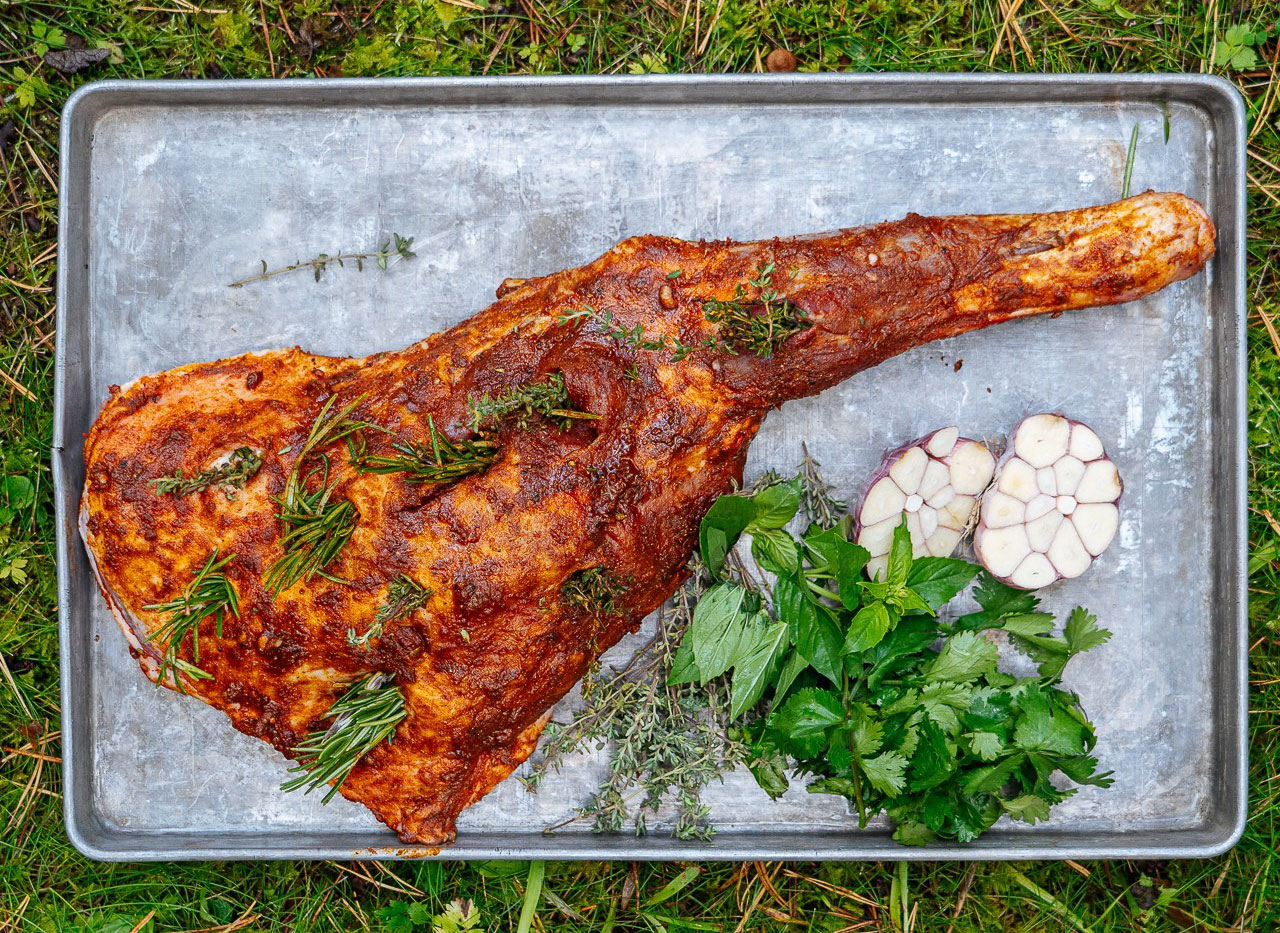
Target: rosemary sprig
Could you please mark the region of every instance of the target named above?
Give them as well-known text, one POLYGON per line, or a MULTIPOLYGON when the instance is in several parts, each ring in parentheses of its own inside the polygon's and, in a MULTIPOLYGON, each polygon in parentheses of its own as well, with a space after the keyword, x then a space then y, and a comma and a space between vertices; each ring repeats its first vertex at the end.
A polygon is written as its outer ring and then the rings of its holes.
POLYGON ((679 362, 701 347, 714 347, 714 340, 709 340, 701 344, 686 344, 677 338, 664 334, 657 338, 646 336, 643 324, 638 323, 630 328, 624 328, 609 310, 599 311, 589 305, 578 309, 564 309, 558 313, 558 323, 570 324, 580 320, 592 321, 604 336, 637 350, 671 352, 671 362, 679 362))
POLYGON ((453 482, 486 469, 498 460, 500 449, 497 441, 483 437, 454 442, 437 430, 430 416, 428 422, 428 444, 416 444, 406 441, 399 441, 392 445, 397 454, 393 456, 369 456, 364 454, 361 447, 353 443, 353 462, 360 471, 377 474, 406 473, 406 482, 440 484, 453 482))
POLYGON ((598 615, 615 615, 619 610, 618 599, 626 593, 627 587, 615 574, 603 567, 593 567, 575 572, 562 585, 561 594, 566 603, 571 607, 598 615))
POLYGON ((416 255, 411 249, 415 237, 405 237, 393 232, 392 239, 384 241, 380 249, 373 251, 341 253, 334 255, 320 253, 315 258, 279 268, 269 270, 265 260, 260 260, 263 270, 255 275, 230 283, 228 287, 241 289, 244 285, 307 268, 313 269, 315 281, 319 281, 324 270, 331 264, 344 265, 344 261, 355 261, 358 270, 363 271, 365 260, 374 259, 379 269, 386 270, 390 258, 397 257, 403 260, 411 258, 416 255))
POLYGON ((325 715, 334 721, 328 729, 309 733, 303 743, 291 751, 299 762, 290 772, 303 772, 281 786, 284 791, 305 788, 304 794, 331 784, 323 799, 326 804, 334 796, 359 760, 384 741, 392 745, 397 726, 406 717, 405 700, 400 688, 384 673, 374 673, 352 683, 325 715))
POLYGON ((243 489, 245 485, 257 472, 262 464, 262 455, 245 445, 233 451, 225 463, 201 471, 190 477, 185 477, 181 468, 176 469, 172 476, 160 477, 149 481, 159 495, 171 494, 178 498, 216 486, 222 487, 227 498, 234 499, 236 489, 243 489))
MULTIPOLYGON (((215 635, 221 638, 224 613, 229 610, 238 619, 239 607, 237 590, 221 570, 235 558, 234 553, 218 560, 218 550, 215 546, 203 567, 179 596, 166 602, 143 606, 144 610, 172 613, 163 625, 147 636, 147 640, 164 642, 164 650, 157 685, 164 680, 171 668, 192 679, 210 679, 211 675, 199 668, 199 626, 202 621, 213 616, 215 620, 215 635), (180 657, 182 646, 190 635, 192 662, 187 662, 180 657)), ((180 691, 184 692, 181 679, 175 676, 174 680, 180 691)))
POLYGON ((330 463, 326 455, 319 454, 321 465, 304 474, 303 469, 307 460, 325 447, 343 439, 370 425, 350 418, 351 414, 363 400, 363 394, 341 410, 334 411, 336 395, 327 400, 316 419, 289 474, 283 496, 275 500, 282 507, 277 516, 286 529, 281 544, 285 553, 268 568, 263 578, 264 586, 276 594, 303 579, 308 581, 334 560, 351 537, 360 515, 349 501, 332 497, 336 484, 329 483, 330 463), (313 492, 306 491, 314 478, 318 488, 313 492))
POLYGON ((792 335, 809 327, 812 323, 806 312, 785 298, 772 287, 772 275, 777 268, 772 262, 757 270, 756 277, 746 283, 758 291, 754 298, 748 296, 747 288, 741 283, 736 287, 734 297, 728 300, 709 299, 703 302, 704 315, 708 321, 716 325, 719 331, 719 348, 731 353, 750 351, 761 357, 769 357, 792 335))
POLYGON ((509 388, 496 397, 485 394, 479 398, 469 398, 470 426, 478 434, 485 428, 510 418, 522 431, 533 426, 534 416, 541 416, 555 423, 562 430, 568 430, 576 420, 599 420, 599 415, 572 408, 562 373, 551 373, 544 382, 531 382, 509 388))
POLYGON ((387 624, 409 616, 426 604, 433 594, 433 590, 420 584, 407 575, 403 574, 391 582, 388 591, 387 600, 376 612, 374 621, 366 633, 358 636, 353 628, 348 628, 348 642, 354 647, 368 648, 372 641, 381 636, 387 624))
POLYGON ((335 487, 328 482, 328 462, 323 467, 313 472, 319 475, 319 488, 313 493, 297 492, 291 501, 280 498, 281 510, 278 516, 286 530, 281 542, 284 553, 268 568, 263 577, 263 586, 276 594, 302 580, 310 581, 317 573, 336 582, 345 582, 322 571, 335 560, 352 535, 359 519, 359 513, 348 500, 331 498, 335 487))

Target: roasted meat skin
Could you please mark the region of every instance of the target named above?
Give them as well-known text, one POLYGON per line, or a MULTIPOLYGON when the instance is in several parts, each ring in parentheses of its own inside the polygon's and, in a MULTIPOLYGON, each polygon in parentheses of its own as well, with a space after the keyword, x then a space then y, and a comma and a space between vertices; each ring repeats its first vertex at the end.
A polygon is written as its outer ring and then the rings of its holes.
MULTIPOLYGON (((1214 227, 1198 204, 1180 195, 1148 193, 1113 204, 1056 214, 905 219, 826 235, 742 243, 635 236, 583 267, 504 285, 500 300, 463 323, 404 349, 355 360, 311 355, 294 348, 189 365, 114 387, 87 439, 82 528, 101 587, 147 677, 159 677, 160 646, 145 640, 167 617, 143 608, 179 594, 214 550, 236 556, 226 571, 240 594, 241 611, 216 638, 211 621, 201 627, 200 665, 212 678, 183 682, 187 692, 227 713, 235 727, 288 753, 310 731, 328 726, 324 715, 346 683, 373 670, 390 672, 405 694, 408 714, 393 739, 365 756, 340 788, 409 841, 434 846, 453 839, 457 815, 504 779, 530 754, 552 708, 596 657, 665 600, 681 582, 704 510, 740 480, 747 447, 767 412, 787 400, 813 394, 911 347, 1018 317, 1129 301, 1193 274, 1214 254, 1214 227), (341 444, 329 449, 340 494, 360 511, 356 532, 329 571, 347 583, 316 577, 271 596, 261 575, 282 552, 276 502, 302 442, 327 399, 362 400, 355 415, 417 443, 427 441, 427 416, 454 438, 468 437, 468 400, 551 375, 562 373, 574 406, 601 416, 563 431, 549 422, 498 428, 502 456, 489 470, 448 485, 411 485, 400 476, 358 473, 341 444), (612 313, 619 326, 692 344, 722 338, 703 312, 705 299, 726 299, 771 262, 773 286, 813 321, 766 357, 703 348, 676 362, 669 352, 631 347, 588 319, 565 324, 562 313, 587 307, 612 313), (181 497, 159 495, 149 481, 180 469, 191 476, 242 445, 262 452, 263 467, 233 500, 216 488, 181 497), (349 644, 347 629, 366 630, 400 573, 434 591, 426 607, 393 624, 367 649, 349 644), (618 612, 603 617, 568 604, 560 589, 573 573, 602 566, 618 581, 618 612)), ((371 432, 371 453, 387 453, 392 437, 371 432)))

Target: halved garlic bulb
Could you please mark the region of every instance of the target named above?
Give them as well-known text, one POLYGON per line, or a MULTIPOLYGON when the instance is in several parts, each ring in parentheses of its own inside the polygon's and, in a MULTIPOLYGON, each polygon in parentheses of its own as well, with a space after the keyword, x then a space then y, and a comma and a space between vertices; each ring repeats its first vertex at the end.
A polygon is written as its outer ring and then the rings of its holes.
POLYGON ((872 554, 866 570, 874 578, 885 575, 894 529, 906 518, 915 556, 948 556, 954 552, 973 514, 977 499, 992 479, 996 460, 987 447, 978 441, 960 437, 956 426, 941 429, 888 453, 869 482, 855 514, 857 529, 855 540, 872 554))
POLYGON ((983 498, 973 544, 979 560, 988 571, 1010 585, 1022 589, 1036 589, 1065 578, 1078 577, 1109 546, 1118 528, 1118 503, 1123 487, 1117 468, 1107 456, 1098 435, 1085 425, 1056 414, 1038 414, 1022 420, 1010 437, 1008 447, 997 468, 994 486, 983 498))

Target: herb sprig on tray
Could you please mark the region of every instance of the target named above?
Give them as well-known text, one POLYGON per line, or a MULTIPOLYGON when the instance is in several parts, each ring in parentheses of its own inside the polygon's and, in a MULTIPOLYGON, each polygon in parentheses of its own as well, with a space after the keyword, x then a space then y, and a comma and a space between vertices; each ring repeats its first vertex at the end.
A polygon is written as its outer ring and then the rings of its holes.
MULTIPOLYGON (((234 553, 220 559, 215 547, 203 567, 178 597, 168 601, 144 606, 144 610, 170 613, 169 618, 158 628, 147 636, 147 641, 163 642, 164 648, 157 684, 162 683, 169 672, 174 671, 196 680, 210 679, 211 675, 199 668, 199 626, 206 618, 215 618, 215 635, 221 638, 224 613, 228 612, 239 618, 239 601, 235 587, 222 571, 235 557, 234 553), (180 658, 182 647, 190 636, 192 662, 180 658)), ((175 676, 174 680, 180 692, 185 692, 181 677, 175 676)))
POLYGON ((271 270, 265 260, 261 260, 261 272, 228 284, 229 288, 241 288, 245 285, 308 268, 312 269, 315 282, 320 281, 323 272, 331 265, 343 266, 347 262, 355 262, 358 271, 363 271, 365 260, 373 260, 379 269, 386 270, 392 257, 397 257, 403 261, 417 256, 411 249, 415 237, 405 237, 393 231, 390 239, 384 241, 379 249, 361 252, 341 252, 333 255, 322 253, 311 259, 271 270))
POLYGON ((625 328, 608 309, 602 311, 588 305, 560 310, 557 320, 563 325, 589 321, 605 337, 636 350, 671 353, 670 362, 680 362, 698 350, 718 351, 734 355, 748 351, 762 357, 769 357, 791 336, 812 326, 808 314, 773 287, 772 278, 777 266, 771 262, 757 269, 754 277, 736 285, 734 295, 728 299, 705 299, 701 302, 706 320, 717 328, 716 334, 691 345, 664 333, 656 337, 649 334, 641 322, 625 328))
POLYGON ((1030 824, 1047 818, 1052 806, 1075 793, 1050 782, 1056 772, 1078 784, 1111 785, 1091 754, 1096 738, 1076 695, 1060 687, 1062 670, 1070 659, 1110 637, 1083 608, 1073 611, 1061 636, 1052 635, 1054 617, 1038 610, 1038 599, 981 574, 974 595, 981 609, 947 624, 936 613, 978 577, 980 568, 961 559, 913 557, 905 523, 896 531, 885 578, 870 580, 863 571, 870 555, 849 541, 847 528, 814 523, 799 538, 785 530, 802 503, 801 478, 746 495, 721 496, 701 523, 700 554, 718 581, 704 595, 672 661, 671 684, 706 683, 730 677, 730 712, 744 727, 757 781, 774 797, 788 789, 787 770, 809 777, 808 791, 845 796, 855 806, 861 826, 883 809, 894 822, 897 841, 919 845, 936 838, 973 840, 1004 814, 1030 824), (752 557, 776 579, 765 600, 736 580, 720 579, 728 556, 741 535, 750 533, 752 557), (1016 677, 997 669, 998 649, 985 633, 998 633, 1039 662, 1036 676, 1016 677))

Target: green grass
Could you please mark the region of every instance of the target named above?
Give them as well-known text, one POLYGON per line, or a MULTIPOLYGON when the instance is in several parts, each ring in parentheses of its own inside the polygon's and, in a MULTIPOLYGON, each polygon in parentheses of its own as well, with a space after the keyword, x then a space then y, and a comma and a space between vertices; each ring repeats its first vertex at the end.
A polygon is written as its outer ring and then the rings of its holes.
POLYGON ((1014 0, 1017 16, 1006 26, 1004 0, 860 0, 856 2, 491 0, 485 12, 459 0, 283 0, 141 0, 146 10, 120 0, 17 1, 0 6, 0 127, 12 119, 17 137, 5 142, 0 167, 0 474, 0 490, 0 896, 0 930, 165 931, 205 929, 288 931, 395 929, 375 913, 395 900, 407 929, 428 930, 430 917, 456 896, 475 899, 487 930, 516 930, 523 913, 532 930, 892 930, 889 907, 904 890, 916 931, 1043 930, 1272 930, 1280 928, 1277 801, 1280 796, 1280 631, 1275 620, 1280 572, 1280 343, 1264 322, 1280 315, 1280 82, 1275 73, 1277 41, 1230 27, 1262 27, 1278 18, 1271 2, 1140 0, 1014 0), (522 865, 323 863, 112 865, 89 863, 68 846, 61 826, 56 631, 49 456, 58 110, 69 92, 89 78, 687 71, 757 71, 775 46, 793 50, 803 70, 1213 71, 1232 77, 1250 102, 1251 492, 1254 569, 1252 581, 1252 802, 1247 836, 1227 857, 1197 862, 910 866, 904 888, 890 864, 641 865, 598 863, 547 864, 544 878, 522 865), (40 41, 56 47, 73 35, 111 51, 111 59, 69 79, 40 61, 40 41))

